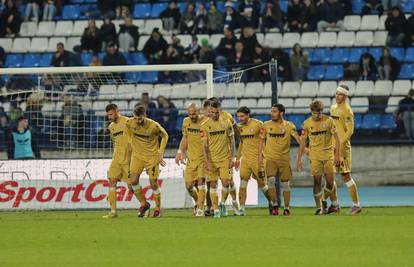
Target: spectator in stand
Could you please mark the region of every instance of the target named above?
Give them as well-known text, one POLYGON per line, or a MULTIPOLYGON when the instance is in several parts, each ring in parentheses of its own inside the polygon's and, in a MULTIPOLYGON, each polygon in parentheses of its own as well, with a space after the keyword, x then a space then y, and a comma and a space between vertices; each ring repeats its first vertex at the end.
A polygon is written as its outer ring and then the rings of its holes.
POLYGON ((133 21, 132 17, 125 17, 124 22, 124 24, 121 24, 118 36, 119 44, 120 51, 125 52, 132 51, 136 51, 137 49, 139 37, 138 28, 136 25, 133 25, 133 21))
POLYGON ((141 95, 140 102, 135 105, 135 107, 139 105, 141 105, 145 107, 147 117, 152 118, 150 119, 156 120, 157 118, 157 109, 155 103, 154 103, 150 100, 149 93, 147 92, 143 92, 141 95))
POLYGON ((336 0, 322 0, 320 2, 319 9, 320 19, 317 24, 318 32, 322 32, 328 30, 344 31, 344 25, 343 21, 344 17, 344 12, 342 4, 336 0))
POLYGON ((179 25, 180 33, 185 34, 192 34, 194 29, 195 23, 195 9, 194 4, 190 3, 187 6, 186 11, 182 14, 179 25))
POLYGON ((176 36, 178 35, 173 34, 171 38, 172 40, 172 44, 171 44, 174 49, 176 49, 177 52, 180 59, 179 62, 182 63, 183 63, 184 59, 183 58, 184 52, 184 48, 181 43, 181 40, 176 36))
POLYGON ((238 20, 238 15, 234 9, 234 5, 231 1, 227 1, 225 4, 225 8, 226 8, 225 12, 223 16, 224 20, 224 28, 238 29, 239 27, 237 20, 238 20))
POLYGON ((411 15, 408 19, 406 23, 406 45, 407 47, 414 46, 414 9, 413 7, 411 14, 411 15))
POLYGON ((234 53, 235 45, 237 39, 234 35, 233 29, 229 28, 224 28, 224 36, 220 41, 219 45, 217 46, 216 51, 217 56, 215 60, 217 67, 222 67, 226 65, 230 56, 234 53))
POLYGON ((361 57, 360 62, 360 80, 376 80, 377 78, 378 73, 376 63, 375 65, 375 60, 372 55, 368 53, 364 53, 361 57))
POLYGON ((213 1, 210 5, 209 10, 207 16, 207 28, 208 34, 214 34, 221 33, 223 30, 223 15, 217 8, 216 4, 213 1))
POLYGON ((50 65, 56 67, 65 67, 72 66, 73 64, 73 54, 65 49, 63 43, 58 43, 57 45, 57 49, 53 57, 52 57, 50 65))
POLYGON ((204 4, 200 3, 199 3, 195 18, 194 19, 194 23, 193 34, 206 34, 207 32, 207 11, 205 8, 204 4))
POLYGON ((0 46, 0 68, 3 67, 4 63, 5 65, 6 58, 6 54, 4 49, 2 49, 4 48, 0 46))
POLYGON ((0 16, 0 37, 14 37, 19 33, 21 24, 21 19, 20 14, 13 0, 6 0, 5 7, 0 16))
POLYGON ((63 134, 63 138, 58 140, 64 140, 66 144, 65 145, 69 147, 75 147, 78 142, 82 140, 83 134, 82 134, 84 126, 84 119, 82 106, 75 101, 72 96, 67 96, 67 94, 64 98, 64 104, 62 107, 62 113, 60 121, 59 119, 60 125, 59 130, 59 134, 63 134))
POLYGON ((292 53, 292 54, 290 58, 290 62, 292 75, 292 79, 296 81, 302 81, 306 80, 306 76, 309 68, 308 55, 307 53, 302 50, 301 46, 297 43, 293 46, 292 53))
POLYGON ((35 133, 30 129, 28 119, 24 117, 19 117, 17 121, 17 127, 11 131, 8 140, 8 148, 7 152, 8 156, 8 159, 20 159, 18 160, 27 159, 36 159, 34 158, 40 159, 41 157, 40 150, 37 141, 37 137, 35 133))
POLYGON ((414 89, 410 89, 407 96, 401 100, 400 101, 398 106, 397 115, 397 120, 402 121, 404 126, 405 131, 407 139, 414 139, 414 89))
POLYGON ((102 48, 103 50, 107 47, 109 43, 117 43, 117 36, 116 29, 114 24, 111 20, 109 16, 105 16, 104 21, 100 29, 100 33, 102 40, 102 48))
POLYGON ((385 47, 384 49, 383 47, 383 54, 380 58, 378 64, 378 70, 379 78, 382 80, 396 80, 400 71, 400 64, 396 58, 391 55, 390 56, 389 48, 385 47))
POLYGON ((283 32, 283 15, 278 2, 279 1, 267 0, 266 5, 263 11, 262 18, 262 32, 267 32, 271 29, 276 28, 278 28, 280 32, 283 32))
POLYGON ((97 53, 101 51, 102 43, 102 41, 99 29, 96 26, 95 20, 93 19, 89 19, 88 22, 88 27, 86 28, 85 29, 81 38, 81 49, 85 52, 90 52, 97 53))
POLYGON ((187 63, 198 63, 198 58, 201 47, 198 42, 198 39, 196 35, 193 35, 191 44, 190 44, 185 48, 184 53, 184 62, 187 63))
POLYGON ((131 16, 132 11, 134 6, 134 0, 117 0, 116 3, 116 17, 119 19, 123 19, 127 17, 131 16))
POLYGON ((399 7, 393 7, 387 18, 385 22, 385 27, 388 32, 387 40, 386 41, 386 45, 390 47, 401 46, 403 45, 403 42, 405 38, 406 20, 405 16, 401 11, 399 7))
POLYGON ((160 63, 160 59, 164 51, 167 49, 168 45, 167 41, 164 39, 160 32, 158 28, 154 28, 151 35, 150 40, 149 38, 143 48, 143 52, 147 59, 150 65, 151 64, 158 64, 160 63))
POLYGON ((242 28, 249 26, 255 29, 259 29, 260 9, 260 1, 258 0, 242 0, 240 4, 238 10, 240 15, 239 18, 240 22, 239 23, 239 27, 242 28))
POLYGON ((4 107, 0 106, 0 133, 4 133, 4 132, 9 126, 9 119, 6 112, 5 113, 4 107))
POLYGON ((39 11, 40 7, 42 4, 43 0, 28 0, 27 3, 25 11, 25 16, 24 20, 27 21, 32 20, 36 22, 39 20, 39 11))
POLYGON ((42 102, 42 96, 37 96, 39 95, 33 94, 31 96, 27 98, 27 104, 26 109, 24 113, 24 116, 28 119, 30 124, 35 131, 36 129, 36 132, 40 132, 43 127, 43 117, 41 109, 42 109, 42 105, 41 100, 42 102))
MULTIPOLYGON (((228 65, 231 71, 238 71, 242 69, 247 65, 252 64, 253 60, 252 58, 249 58, 247 54, 243 44, 241 41, 237 41, 235 45, 235 49, 234 53, 230 56, 228 65)), ((243 77, 246 78, 245 82, 249 81, 248 80, 248 77, 243 77)))
MULTIPOLYGON (((262 46, 261 45, 257 43, 255 47, 255 52, 253 58, 253 63, 256 65, 261 65, 267 63, 271 61, 271 57, 268 51, 264 50, 262 46)), ((252 80, 252 81, 256 81, 265 82, 270 80, 269 70, 268 69, 268 65, 261 66, 263 67, 253 69, 252 80)))
MULTIPOLYGON (((88 84, 91 84, 93 91, 91 91, 91 95, 96 95, 96 92, 98 92, 103 81, 103 79, 105 75, 104 74, 100 74, 95 72, 92 72, 87 74, 88 80, 88 84)), ((102 63, 97 55, 93 55, 90 63, 89 66, 94 67, 98 66, 102 66, 102 63)))
POLYGON ((363 15, 367 15, 371 14, 373 10, 376 10, 378 13, 378 15, 382 15, 384 12, 384 8, 381 0, 365 0, 365 4, 362 9, 362 13, 363 15))
POLYGON ((249 26, 242 29, 242 34, 239 40, 243 43, 243 47, 244 53, 246 57, 248 62, 253 62, 253 56, 255 52, 255 48, 258 43, 256 35, 252 27, 249 26))
POLYGON ((99 10, 102 17, 107 18, 114 19, 115 17, 116 4, 116 0, 98 0, 97 4, 98 10, 99 10))
POLYGON ((178 110, 172 102, 164 96, 161 95, 157 97, 158 109, 157 115, 158 119, 157 121, 161 124, 161 125, 171 136, 175 136, 177 133, 177 126, 178 110))
POLYGON ((103 59, 103 65, 106 66, 112 66, 123 65, 127 65, 126 59, 125 58, 122 53, 119 52, 115 43, 109 43, 107 48, 106 49, 106 54, 103 59))
MULTIPOLYGON (((181 59, 179 54, 177 50, 174 48, 172 44, 170 44, 167 49, 163 53, 161 57, 160 62, 162 64, 177 64, 181 63, 181 59)), ((165 71, 159 73, 159 79, 161 83, 175 83, 179 82, 180 78, 180 73, 176 71, 165 71)))
POLYGON ((43 21, 52 21, 56 13, 57 8, 56 10, 55 1, 53 0, 46 0, 44 1, 43 16, 43 21))
POLYGON ((168 7, 163 11, 160 14, 160 18, 162 19, 164 31, 165 30, 168 32, 172 32, 172 31, 177 29, 180 21, 181 15, 179 10, 177 6, 177 0, 176 2, 175 0, 170 2, 168 7))
POLYGON ((302 31, 305 32, 314 31, 316 28, 316 21, 317 13, 315 5, 314 0, 304 0, 303 2, 301 15, 300 22, 302 26, 302 31))
POLYGON ((23 116, 24 113, 21 107, 18 106, 18 102, 16 101, 11 101, 10 104, 9 112, 8 112, 10 120, 10 126, 12 127, 16 127, 17 125, 17 121, 19 117, 23 116))
POLYGON ((199 56, 199 63, 214 63, 215 55, 215 54, 211 46, 208 41, 208 39, 202 39, 201 43, 202 43, 199 56))
POLYGON ((287 12, 287 16, 288 26, 291 32, 302 32, 302 19, 301 19, 303 11, 303 6, 300 0, 290 0, 289 3, 287 12))

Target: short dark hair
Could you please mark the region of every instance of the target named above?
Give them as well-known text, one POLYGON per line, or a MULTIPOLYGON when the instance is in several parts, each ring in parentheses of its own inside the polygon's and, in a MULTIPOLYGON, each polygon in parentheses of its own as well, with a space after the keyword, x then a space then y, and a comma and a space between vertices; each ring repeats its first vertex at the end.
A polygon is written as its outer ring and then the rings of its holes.
POLYGON ((108 112, 112 110, 116 111, 118 110, 118 106, 116 104, 112 103, 111 103, 107 105, 105 109, 106 112, 108 112))
POLYGON ((250 115, 250 110, 249 108, 245 106, 240 106, 242 107, 238 108, 237 113, 243 113, 247 115, 250 115))
POLYGON ((277 108, 279 112, 281 112, 285 113, 285 106, 283 104, 277 103, 275 104, 273 104, 272 107, 277 108))
POLYGON ((140 95, 143 96, 149 96, 149 93, 148 92, 144 92, 140 95))
POLYGON ((210 105, 210 107, 215 108, 220 108, 221 106, 219 102, 213 101, 212 101, 210 105))
POLYGON ((62 46, 64 49, 64 44, 61 42, 59 42, 59 44, 58 42, 56 46, 62 46))
POLYGON ((340 87, 348 91, 349 91, 349 87, 346 85, 339 85, 339 87, 340 87))
POLYGON ((135 105, 134 111, 134 115, 137 116, 145 116, 146 114, 146 108, 142 105, 137 105, 136 107, 135 105))
POLYGON ((205 108, 212 106, 211 105, 211 101, 207 99, 207 100, 204 101, 203 106, 205 108))
POLYGON ((216 97, 212 97, 207 100, 211 101, 210 107, 211 105, 212 107, 212 103, 217 103, 219 109, 221 106, 220 100, 216 97))
POLYGON ((21 117, 18 117, 17 121, 18 123, 23 120, 27 120, 28 119, 24 116, 19 116, 21 117))
POLYGON ((322 101, 318 100, 314 100, 310 105, 311 112, 312 111, 323 111, 324 105, 322 101))

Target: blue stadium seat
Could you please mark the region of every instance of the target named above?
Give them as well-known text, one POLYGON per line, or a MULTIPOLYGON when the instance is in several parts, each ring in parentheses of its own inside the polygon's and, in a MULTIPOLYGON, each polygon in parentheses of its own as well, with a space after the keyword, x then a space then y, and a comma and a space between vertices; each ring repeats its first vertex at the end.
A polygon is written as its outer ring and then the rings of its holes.
POLYGON ((40 57, 39 67, 46 67, 50 66, 50 65, 53 55, 52 53, 43 53, 40 57))
POLYGON ((389 114, 383 114, 381 117, 381 123, 380 128, 383 129, 387 130, 391 129, 395 129, 397 126, 393 114, 387 113, 389 114))
POLYGON ((6 58, 5 65, 7 67, 21 67, 23 62, 23 54, 8 54, 6 58))
POLYGON ((382 48, 374 47, 370 48, 369 48, 368 52, 373 56, 376 61, 378 61, 382 54, 382 48))
POLYGON ((141 81, 141 73, 137 72, 127 72, 125 75, 125 79, 128 81, 133 82, 137 82, 137 83, 141 81))
POLYGON ((412 1, 401 1, 400 4, 401 8, 404 14, 405 13, 411 13, 412 10, 414 6, 414 2, 412 1))
POLYGON ((225 3, 223 2, 216 2, 216 4, 217 10, 223 13, 224 13, 225 9, 225 3))
POLYGON ((362 115, 360 114, 354 114, 354 125, 355 129, 361 129, 362 127, 362 115))
POLYGON ((134 18, 138 18, 145 19, 150 17, 151 15, 151 4, 144 3, 146 4, 135 4, 134 10, 133 14, 134 18))
POLYGON ((179 2, 177 3, 178 9, 179 9, 181 14, 183 14, 185 12, 187 5, 187 3, 185 2, 179 2))
POLYGON ((381 115, 379 114, 366 114, 365 116, 364 114, 363 120, 362 129, 367 129, 365 130, 371 129, 369 130, 379 129, 379 128, 381 124, 381 115))
POLYGON ((310 66, 309 70, 307 74, 308 81, 309 80, 323 80, 325 72, 325 68, 324 66, 316 65, 314 66, 310 66))
POLYGON ((403 64, 401 67, 401 69, 399 75, 399 79, 414 79, 414 68, 413 64, 403 64))
POLYGON ((62 15, 62 19, 67 20, 77 20, 80 16, 81 14, 80 9, 78 5, 65 5, 63 8, 62 15))
POLYGON ((286 14, 287 13, 288 5, 288 1, 282 1, 284 0, 280 1, 279 0, 279 5, 282 12, 286 14))
POLYGON ((148 62, 144 55, 140 52, 136 52, 138 53, 130 53, 126 56, 125 56, 127 60, 128 64, 133 65, 144 65, 148 64, 148 62))
POLYGON ((41 55, 37 53, 28 53, 30 54, 25 54, 24 57, 22 65, 22 67, 39 67, 40 63, 40 61, 41 55))
POLYGON ((313 51, 312 60, 312 62, 321 63, 330 63, 331 53, 329 48, 318 48, 313 51))
POLYGON ((326 70, 324 78, 326 80, 340 80, 342 79, 344 74, 344 70, 343 65, 330 65, 326 67, 326 70))
POLYGON ((303 128, 301 128, 303 123, 306 119, 306 116, 304 115, 288 115, 286 119, 290 121, 296 126, 297 130, 301 130, 303 128))
POLYGON ((406 51, 404 59, 405 62, 414 62, 414 47, 410 47, 406 49, 406 51))
POLYGON ((253 118, 257 119, 264 122, 265 121, 267 121, 271 119, 270 116, 271 115, 253 115, 253 118))
POLYGON ((150 16, 153 18, 159 18, 161 12, 165 10, 168 6, 168 3, 157 3, 152 5, 151 14, 150 16))
POLYGON ((362 9, 365 3, 365 1, 363 0, 353 0, 352 3, 352 10, 354 14, 360 14, 362 13, 362 9))
POLYGON ((156 71, 151 71, 149 72, 142 72, 141 75, 140 82, 143 83, 156 83, 158 80, 158 72, 156 71))
POLYGON ((92 58, 92 53, 82 53, 81 56, 81 61, 82 65, 87 66, 89 66, 91 62, 92 58))
POLYGON ((349 63, 359 63, 360 58, 363 53, 367 52, 367 49, 365 48, 352 48, 350 52, 349 59, 349 63))
POLYGON ((391 48, 390 49, 390 54, 393 56, 400 62, 404 61, 404 48, 393 47, 391 48))
POLYGON ((344 64, 342 63, 347 63, 350 57, 350 50, 347 48, 334 48, 331 52, 331 57, 330 62, 333 63, 339 63, 344 64))

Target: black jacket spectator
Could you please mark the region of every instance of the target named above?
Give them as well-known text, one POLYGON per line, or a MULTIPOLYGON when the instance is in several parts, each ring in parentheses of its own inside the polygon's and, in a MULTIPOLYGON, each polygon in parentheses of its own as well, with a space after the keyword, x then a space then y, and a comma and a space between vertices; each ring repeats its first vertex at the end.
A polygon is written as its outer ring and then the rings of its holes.
POLYGON ((216 6, 213 2, 212 4, 211 2, 207 17, 207 29, 209 34, 220 33, 222 32, 223 28, 223 14, 219 11, 218 11, 216 6))
POLYGON ((81 49, 85 51, 92 51, 93 53, 97 53, 101 51, 102 43, 100 32, 98 28, 96 27, 95 20, 91 19, 88 22, 88 27, 86 28, 85 29, 83 34, 81 38, 81 49))
POLYGON ((406 40, 407 46, 414 46, 414 8, 413 10, 410 17, 408 19, 406 23, 406 32, 407 42, 406 40))
POLYGON ((215 54, 207 39, 203 39, 202 41, 202 45, 199 54, 199 63, 214 63, 215 58, 215 54))
POLYGON ((283 31, 283 16, 282 12, 278 3, 278 1, 268 0, 262 14, 262 32, 266 32, 270 29, 274 28, 278 28, 280 30, 278 31, 283 31))
POLYGON ((273 55, 273 59, 274 58, 277 60, 278 64, 277 63, 278 71, 278 77, 282 80, 288 81, 292 80, 291 67, 289 55, 280 48, 278 48, 274 51, 273 55))
POLYGON ((331 2, 327 1, 325 2, 319 6, 319 15, 320 19, 329 23, 337 22, 344 19, 344 12, 343 7, 341 3, 337 1, 333 1, 331 2))
POLYGON ((160 58, 165 50, 167 49, 168 45, 168 44, 159 31, 158 28, 155 28, 152 33, 151 38, 147 40, 146 44, 144 45, 143 52, 150 64, 157 64, 160 62, 160 58))
POLYGON ((253 55, 255 51, 255 48, 258 43, 256 36, 253 29, 250 27, 245 27, 247 28, 243 28, 243 31, 239 41, 243 43, 243 50, 246 57, 249 62, 251 63, 253 59, 253 55))
POLYGON ((367 53, 366 53, 361 56, 359 66, 360 64, 360 79, 363 80, 376 80, 377 78, 378 73, 376 63, 375 65, 375 60, 371 54, 367 53))
POLYGON ((198 43, 198 39, 196 35, 195 34, 192 38, 192 42, 184 49, 184 62, 187 63, 198 63, 199 52, 200 52, 201 47, 198 43))
POLYGON ((168 99, 161 95, 162 96, 158 96, 157 100, 158 104, 158 110, 157 114, 158 120, 157 120, 166 131, 173 137, 177 134, 177 125, 178 111, 174 104, 168 99))
POLYGON ((365 5, 364 5, 362 10, 362 14, 365 15, 372 14, 370 13, 374 10, 377 10, 379 15, 382 15, 384 11, 384 6, 383 8, 382 1, 380 0, 365 0, 365 5))
POLYGON ((303 3, 302 8, 302 12, 300 18, 300 22, 302 26, 302 31, 314 31, 316 28, 316 21, 317 13, 315 5, 313 0, 304 0, 303 3))
POLYGON ((407 21, 404 14, 402 13, 398 7, 394 7, 388 16, 385 22, 385 27, 388 32, 387 40, 386 42, 387 46, 401 46, 404 40, 405 36, 406 23, 407 21))
POLYGON ((5 49, 4 51, 3 47, 0 46, 0 67, 1 67, 5 64, 6 56, 5 49))
POLYGON ((256 29, 259 27, 260 9, 260 1, 258 0, 242 0, 238 8, 238 11, 240 15, 239 18, 240 22, 239 23, 239 27, 242 28, 250 26, 256 29))
POLYGON ((235 71, 240 70, 244 67, 244 65, 252 64, 253 59, 249 57, 244 48, 244 46, 242 42, 241 41, 237 41, 235 46, 235 50, 230 56, 229 61, 229 65, 231 65, 231 70, 235 71))
POLYGON ((176 1, 171 1, 169 5, 165 10, 160 13, 160 17, 163 21, 163 24, 164 28, 168 28, 170 27, 166 25, 168 19, 171 18, 172 18, 173 23, 174 21, 173 29, 176 29, 178 26, 180 21, 181 15, 180 11, 177 7, 176 1))
POLYGON ((109 17, 112 19, 114 18, 115 14, 116 4, 116 0, 98 0, 97 2, 97 6, 100 12, 103 17, 109 17))
MULTIPOLYGON (((260 65, 271 61, 271 57, 267 50, 264 50, 258 43, 255 48, 255 52, 253 56, 253 63, 256 65, 260 65)), ((261 66, 263 67, 253 69, 253 72, 251 77, 252 81, 257 81, 264 82, 270 80, 269 69, 268 65, 261 66)))
POLYGON ((109 18, 106 18, 100 29, 100 34, 105 48, 107 44, 112 43, 117 43, 117 35, 115 26, 109 18))
POLYGON ((237 40, 237 39, 234 35, 233 31, 230 29, 226 28, 225 30, 224 28, 224 37, 222 38, 221 39, 219 44, 216 49, 217 54, 218 54, 225 57, 225 58, 229 58, 232 53, 233 55, 235 45, 237 40))
POLYGON ((6 36, 13 37, 17 34, 19 33, 22 20, 19 12, 13 0, 7 0, 5 5, 5 9, 3 11, 0 16, 0 37, 4 37, 6 36))
POLYGON ((54 57, 53 55, 50 65, 56 67, 65 67, 72 66, 73 64, 73 57, 74 57, 72 53, 64 49, 64 45, 62 43, 58 43, 57 46, 57 52, 56 50, 54 57))
POLYGON ((206 34, 207 32, 207 21, 208 23, 207 11, 204 6, 203 4, 200 4, 196 13, 196 15, 194 19, 194 28, 193 33, 196 34, 206 34))
POLYGON ((181 33, 184 34, 192 34, 194 29, 195 23, 195 17, 194 4, 190 3, 189 3, 187 7, 185 12, 182 15, 180 21, 179 28, 181 33))
POLYGON ((238 15, 236 11, 234 9, 233 3, 229 1, 227 1, 225 5, 226 9, 223 15, 224 27, 226 28, 237 29, 239 28, 238 21, 238 15))
POLYGON ((106 50, 106 54, 103 59, 103 65, 106 66, 126 65, 127 65, 126 59, 125 58, 121 52, 117 51, 115 44, 109 44, 109 45, 106 50))
POLYGON ((118 35, 122 34, 123 33, 127 33, 133 38, 135 46, 135 50, 137 49, 139 37, 138 26, 132 24, 132 25, 121 24, 120 27, 120 29, 118 35))
POLYGON ((378 64, 378 73, 380 77, 380 79, 385 80, 396 80, 398 77, 400 70, 400 64, 397 59, 390 54, 388 48, 383 48, 383 54, 380 58, 378 64))
POLYGON ((303 7, 300 1, 298 0, 290 0, 289 3, 287 14, 288 26, 291 32, 299 32, 302 30, 301 17, 303 11, 303 7))

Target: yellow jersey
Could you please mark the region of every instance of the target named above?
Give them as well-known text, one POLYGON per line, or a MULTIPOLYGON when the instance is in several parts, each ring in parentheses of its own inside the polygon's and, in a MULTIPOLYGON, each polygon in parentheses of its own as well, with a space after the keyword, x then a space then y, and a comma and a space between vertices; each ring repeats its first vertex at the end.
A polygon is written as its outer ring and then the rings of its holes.
POLYGON ((216 121, 210 118, 203 122, 201 126, 201 137, 203 140, 207 140, 212 162, 214 163, 221 162, 228 160, 232 157, 231 152, 230 144, 228 139, 229 137, 233 138, 234 133, 233 128, 230 121, 227 119, 219 117, 220 118, 216 121))
POLYGON ((332 141, 333 137, 337 132, 333 119, 330 117, 323 114, 321 119, 316 121, 311 118, 313 117, 308 118, 303 124, 302 129, 302 135, 305 139, 309 137, 309 158, 316 160, 329 160, 333 159, 334 150, 332 141))
POLYGON ((228 119, 233 127, 234 123, 235 125, 235 120, 231 114, 225 111, 221 111, 220 113, 220 117, 224 119, 228 119))
POLYGON ((168 135, 164 128, 157 122, 152 120, 148 118, 144 118, 144 121, 140 126, 137 122, 135 118, 131 118, 127 120, 126 125, 128 130, 131 137, 132 151, 133 156, 140 158, 147 159, 153 157, 158 157, 158 155, 164 153, 165 148, 168 140, 168 135), (159 140, 160 135, 162 139, 160 144, 159 140))
POLYGON ((252 118, 244 125, 240 123, 237 126, 237 128, 242 146, 241 153, 242 154, 237 156, 240 157, 244 160, 257 162, 259 155, 259 143, 262 142, 263 138, 262 134, 263 130, 263 122, 253 118, 252 118))
POLYGON ((341 104, 335 104, 331 106, 330 113, 331 117, 332 117, 340 139, 341 147, 342 151, 351 149, 351 143, 350 139, 354 131, 354 115, 352 109, 348 103, 343 103, 341 104))
POLYGON ((290 155, 291 137, 295 135, 297 132, 296 126, 292 122, 284 120, 280 123, 269 120, 264 123, 263 128, 263 134, 266 139, 266 142, 264 152, 265 158, 274 161, 281 161, 290 162, 290 155))
POLYGON ((128 145, 130 142, 130 136, 126 128, 126 123, 128 118, 124 116, 119 116, 117 122, 111 122, 108 127, 109 132, 113 143, 113 155, 112 160, 120 164, 129 164, 129 158, 127 157, 128 153, 128 145))
POLYGON ((203 116, 199 116, 199 117, 198 121, 194 123, 189 117, 186 117, 183 122, 182 127, 182 132, 183 136, 187 138, 188 142, 187 155, 189 160, 192 161, 198 161, 203 160, 203 143, 200 134, 201 125, 207 118, 203 116))

